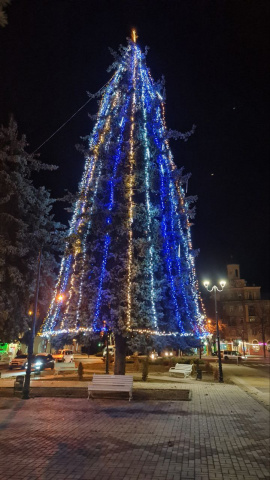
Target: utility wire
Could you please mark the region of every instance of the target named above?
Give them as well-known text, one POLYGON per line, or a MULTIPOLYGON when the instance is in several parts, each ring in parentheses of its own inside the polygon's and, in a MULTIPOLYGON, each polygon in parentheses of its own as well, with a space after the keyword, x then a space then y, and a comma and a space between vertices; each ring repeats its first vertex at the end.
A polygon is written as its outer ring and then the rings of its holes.
POLYGON ((90 98, 64 123, 49 137, 38 147, 32 152, 32 156, 34 154, 44 145, 52 138, 54 137, 54 135, 58 133, 71 119, 76 116, 76 114, 80 112, 95 96, 102 92, 102 91, 108 84, 112 79, 114 77, 111 77, 109 81, 105 83, 103 87, 97 92, 95 94, 91 94, 90 98))

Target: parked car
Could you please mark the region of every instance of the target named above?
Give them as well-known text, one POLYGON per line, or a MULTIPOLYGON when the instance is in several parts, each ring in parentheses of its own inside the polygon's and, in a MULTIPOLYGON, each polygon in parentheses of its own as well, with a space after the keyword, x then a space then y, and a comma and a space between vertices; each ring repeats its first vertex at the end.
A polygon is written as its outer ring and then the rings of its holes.
POLYGON ((9 365, 9 369, 11 370, 17 368, 21 369, 25 369, 26 367, 28 355, 26 354, 21 354, 17 356, 12 360, 10 361, 9 365))
POLYGON ((221 359, 222 357, 224 361, 228 361, 230 360, 237 359, 241 361, 243 359, 247 357, 241 354, 240 353, 240 352, 232 350, 233 351, 225 350, 223 351, 221 351, 221 359))
POLYGON ((58 362, 61 362, 70 363, 74 361, 74 355, 72 350, 62 349, 63 350, 59 350, 54 354, 52 355, 54 360, 58 362))
POLYGON ((158 352, 154 351, 150 352, 149 356, 151 360, 154 360, 158 358, 158 352))
POLYGON ((161 356, 167 357, 171 357, 174 356, 174 352, 170 349, 165 349, 161 354, 161 356))
MULTIPOLYGON (((114 361, 115 351, 115 346, 111 345, 111 347, 109 344, 108 348, 109 356, 109 360, 110 362, 114 361)), ((102 357, 103 357, 103 361, 107 360, 106 359, 107 353, 107 348, 106 346, 103 350, 102 357)))
MULTIPOLYGON (((51 354, 43 353, 39 353, 41 354, 36 355, 34 359, 32 360, 31 364, 31 368, 35 370, 35 371, 39 371, 43 370, 47 368, 54 369, 54 360, 51 354)), ((26 364, 26 369, 27 367, 27 362, 26 364)))

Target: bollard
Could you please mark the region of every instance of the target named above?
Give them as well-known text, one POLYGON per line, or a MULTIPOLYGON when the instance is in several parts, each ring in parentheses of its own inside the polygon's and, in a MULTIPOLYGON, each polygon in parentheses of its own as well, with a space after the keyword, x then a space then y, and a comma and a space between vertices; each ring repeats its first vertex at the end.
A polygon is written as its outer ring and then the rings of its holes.
POLYGON ((17 392, 22 392, 23 390, 25 376, 21 375, 17 376, 15 381, 14 382, 14 393, 17 392))

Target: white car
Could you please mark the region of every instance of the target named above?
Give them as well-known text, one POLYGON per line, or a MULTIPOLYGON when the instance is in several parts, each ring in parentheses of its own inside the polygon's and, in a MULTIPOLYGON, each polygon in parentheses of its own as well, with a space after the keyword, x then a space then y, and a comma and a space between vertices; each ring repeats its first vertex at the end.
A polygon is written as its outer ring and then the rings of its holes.
MULTIPOLYGON (((108 348, 109 358, 111 363, 114 359, 115 351, 115 346, 109 345, 108 348)), ((106 359, 107 353, 107 348, 106 346, 103 350, 103 361, 107 360, 106 359)))
POLYGON ((74 362, 74 356, 73 351, 65 349, 61 350, 59 350, 54 354, 52 355, 54 360, 58 362, 61 362, 70 363, 74 362))
POLYGON ((149 355, 150 359, 153 360, 157 359, 158 357, 158 352, 154 351, 152 351, 149 355))
POLYGON ((234 351, 225 350, 223 351, 221 351, 221 357, 225 362, 234 359, 238 360, 237 359, 241 361, 241 360, 246 358, 246 356, 237 351, 233 350, 234 351))

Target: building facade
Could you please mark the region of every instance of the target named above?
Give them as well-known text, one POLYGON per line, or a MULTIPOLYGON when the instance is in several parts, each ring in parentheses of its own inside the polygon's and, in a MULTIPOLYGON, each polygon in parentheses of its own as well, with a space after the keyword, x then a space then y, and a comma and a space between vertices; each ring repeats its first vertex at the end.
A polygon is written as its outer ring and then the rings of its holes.
POLYGON ((245 280, 240 277, 240 266, 237 264, 229 264, 227 267, 227 282, 223 291, 218 294, 218 307, 219 317, 224 327, 222 335, 222 343, 224 349, 233 350, 237 350, 244 354, 270 357, 270 301, 261 298, 261 287, 253 285, 249 286, 245 280))

